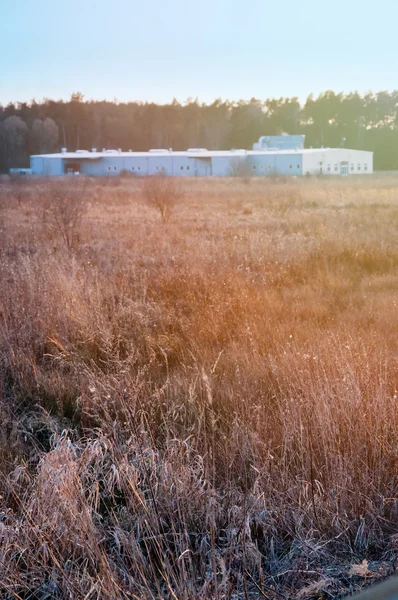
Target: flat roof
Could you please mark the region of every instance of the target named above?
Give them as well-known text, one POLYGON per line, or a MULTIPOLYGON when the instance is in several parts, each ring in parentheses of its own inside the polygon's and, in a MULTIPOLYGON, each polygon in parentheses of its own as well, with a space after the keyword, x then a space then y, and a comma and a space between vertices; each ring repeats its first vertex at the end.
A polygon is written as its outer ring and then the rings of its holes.
MULTIPOLYGON (((104 158, 113 158, 118 157, 129 158, 140 157, 144 158, 151 157, 171 157, 169 156, 192 158, 234 157, 253 156, 288 155, 307 154, 325 152, 335 152, 348 151, 353 150, 348 148, 313 148, 305 149, 300 148, 296 149, 273 149, 251 150, 218 150, 211 151, 207 150, 197 151, 163 151, 165 150, 142 152, 120 152, 116 150, 112 151, 96 152, 86 151, 64 152, 49 154, 45 154, 31 155, 31 158, 59 158, 67 160, 75 159, 82 160, 98 160, 104 158)), ((369 151, 355 150, 357 152, 367 152, 369 151)))
POLYGON ((166 157, 175 156, 197 158, 207 158, 215 156, 245 156, 253 151, 240 150, 210 151, 158 151, 136 152, 123 152, 115 151, 93 152, 88 151, 66 152, 47 154, 32 155, 32 157, 49 158, 80 159, 89 159, 94 160, 102 158, 107 158, 122 157, 126 158, 131 157, 166 157))

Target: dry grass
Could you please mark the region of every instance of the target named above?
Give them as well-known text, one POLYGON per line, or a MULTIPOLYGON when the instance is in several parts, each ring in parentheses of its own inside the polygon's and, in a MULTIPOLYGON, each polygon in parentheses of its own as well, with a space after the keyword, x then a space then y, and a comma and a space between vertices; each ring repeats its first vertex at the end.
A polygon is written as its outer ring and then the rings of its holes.
POLYGON ((171 598, 175 599, 302 598, 336 598, 395 570, 397 553, 398 481, 398 339, 395 328, 398 281, 398 179, 377 177, 345 180, 182 180, 184 199, 168 226, 162 226, 155 210, 146 204, 139 179, 86 182, 91 202, 88 213, 79 217, 69 243, 55 227, 50 234, 40 218, 48 204, 48 184, 39 181, 28 193, 17 194, 7 180, 1 181, 0 312, 0 598, 171 598))

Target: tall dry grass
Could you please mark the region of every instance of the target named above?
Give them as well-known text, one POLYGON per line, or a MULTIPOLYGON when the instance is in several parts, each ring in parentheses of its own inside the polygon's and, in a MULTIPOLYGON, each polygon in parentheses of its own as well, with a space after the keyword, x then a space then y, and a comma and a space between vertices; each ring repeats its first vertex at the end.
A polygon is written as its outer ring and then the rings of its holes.
POLYGON ((398 179, 377 177, 345 180, 291 180, 287 181, 183 180, 184 201, 166 228, 146 201, 141 180, 90 181, 84 188, 91 202, 66 241, 61 230, 42 222, 43 209, 56 211, 47 182, 32 182, 29 195, 16 193, 6 180, 1 182, 0 309, 0 594, 5 598, 332 598, 395 571, 397 551, 398 343, 396 328, 398 273, 397 218, 398 179))

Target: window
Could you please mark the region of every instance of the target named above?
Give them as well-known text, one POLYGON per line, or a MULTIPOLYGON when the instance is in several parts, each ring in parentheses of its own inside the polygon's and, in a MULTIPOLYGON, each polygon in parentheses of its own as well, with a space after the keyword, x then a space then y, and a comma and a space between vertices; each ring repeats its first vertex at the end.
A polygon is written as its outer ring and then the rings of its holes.
POLYGON ((334 167, 334 171, 337 172, 338 170, 338 165, 335 165, 334 167))
POLYGON ((368 166, 366 165, 364 165, 364 170, 367 171, 368 170, 368 166))
POLYGON ((185 168, 188 170, 190 170, 190 167, 188 166, 185 168))
POLYGON ((298 163, 297 165, 297 169, 300 169, 300 165, 298 163))
POLYGON ((353 171, 354 171, 354 164, 351 164, 350 170, 353 171))
POLYGON ((112 170, 111 169, 110 165, 109 167, 108 165, 108 171, 112 170))
POLYGON ((289 167, 291 170, 293 167, 293 166, 291 163, 289 167))
POLYGON ((157 172, 159 169, 159 167, 157 165, 156 168, 157 172))
POLYGON ((132 168, 133 172, 135 169, 133 165, 132 168))
POLYGON ((261 165, 260 168, 262 170, 264 170, 264 165, 261 165))
POLYGON ((182 166, 181 165, 180 170, 183 170, 185 168, 182 166))
POLYGON ((140 166, 138 166, 138 171, 140 171, 140 166))
POLYGON ((271 170, 271 166, 269 164, 267 168, 269 169, 267 170, 271 170))
POLYGON ((165 167, 162 167, 162 171, 165 171, 165 167))
POLYGON ((254 170, 256 170, 256 166, 254 164, 252 168, 254 170))
POLYGON ((331 165, 328 165, 327 170, 329 173, 331 170, 331 165))
POLYGON ((118 170, 117 169, 115 165, 114 167, 114 171, 118 170))
POLYGON ((358 171, 361 171, 361 166, 362 165, 358 164, 358 171))

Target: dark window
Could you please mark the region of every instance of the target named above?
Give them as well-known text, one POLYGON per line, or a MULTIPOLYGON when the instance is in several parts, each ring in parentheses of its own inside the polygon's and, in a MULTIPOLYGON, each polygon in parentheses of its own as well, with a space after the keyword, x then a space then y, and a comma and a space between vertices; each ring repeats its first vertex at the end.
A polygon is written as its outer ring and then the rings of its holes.
POLYGON ((358 171, 362 170, 361 169, 361 165, 359 163, 358 165, 358 171))
POLYGON ((179 168, 182 170, 185 168, 182 166, 179 168))
POLYGON ((188 169, 186 170, 190 170, 190 167, 189 166, 185 167, 188 169))
POLYGON ((254 169, 252 170, 256 170, 256 166, 254 164, 252 168, 254 169))
POLYGON ((114 171, 118 170, 117 169, 115 165, 114 167, 114 171))
POLYGON ((366 164, 364 167, 365 172, 366 171, 368 170, 368 166, 366 164))
POLYGON ((140 166, 138 166, 138 171, 140 171, 140 166))
POLYGON ((297 169, 300 169, 300 165, 298 163, 297 165, 297 169))
POLYGON ((293 167, 293 165, 290 165, 289 168, 292 169, 293 167))

